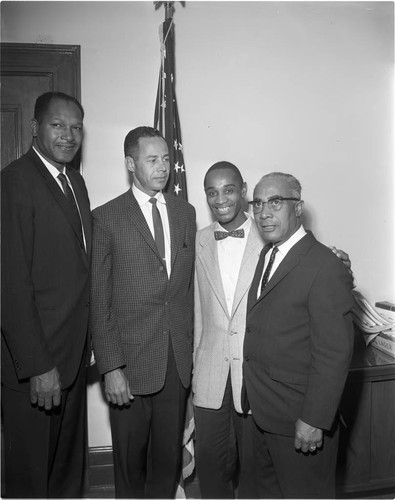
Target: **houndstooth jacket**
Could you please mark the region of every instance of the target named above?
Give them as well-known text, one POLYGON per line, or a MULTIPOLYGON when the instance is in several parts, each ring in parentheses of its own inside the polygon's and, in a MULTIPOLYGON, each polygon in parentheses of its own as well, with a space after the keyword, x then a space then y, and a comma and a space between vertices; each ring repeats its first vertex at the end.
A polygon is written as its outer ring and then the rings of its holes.
POLYGON ((151 394, 160 390, 164 384, 167 365, 169 337, 171 340, 178 372, 183 385, 187 388, 190 383, 192 360, 193 308, 193 283, 196 224, 195 209, 187 202, 174 196, 165 194, 169 220, 171 244, 171 276, 168 278, 148 225, 131 189, 125 193, 93 211, 94 228, 93 233, 91 307, 90 325, 93 347, 99 371, 103 374, 122 367, 130 385, 131 392, 138 395, 151 394))

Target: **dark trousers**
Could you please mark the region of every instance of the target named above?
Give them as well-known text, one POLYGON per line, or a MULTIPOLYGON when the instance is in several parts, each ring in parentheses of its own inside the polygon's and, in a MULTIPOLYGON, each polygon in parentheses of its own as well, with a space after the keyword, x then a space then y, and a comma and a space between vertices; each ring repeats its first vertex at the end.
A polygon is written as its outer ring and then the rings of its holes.
POLYGON ((196 444, 195 451, 196 467, 202 498, 235 498, 236 489, 238 498, 257 498, 255 486, 254 461, 252 443, 252 428, 254 424, 251 415, 244 415, 237 413, 234 407, 231 384, 229 375, 221 408, 217 410, 208 409, 195 406, 196 444))
POLYGON ((47 412, 31 405, 30 400, 30 393, 14 391, 6 387, 2 387, 2 404, 4 433, 5 491, 2 495, 11 498, 80 498, 83 494, 87 445, 86 377, 85 357, 73 386, 62 391, 61 405, 55 410, 47 412))
POLYGON ((181 471, 182 436, 184 428, 185 410, 187 391, 183 386, 179 378, 172 349, 170 343, 167 371, 164 387, 157 393, 151 395, 135 396, 131 404, 124 408, 111 407, 110 414, 114 462, 115 486, 115 494, 117 498, 174 498, 181 471))
POLYGON ((268 498, 272 499, 283 498, 335 498, 335 478, 338 443, 338 427, 331 433, 324 433, 323 448, 318 450, 314 453, 305 454, 294 449, 294 437, 282 436, 265 432, 255 424, 253 431, 254 452, 258 467, 258 474, 257 478, 259 498, 268 498))

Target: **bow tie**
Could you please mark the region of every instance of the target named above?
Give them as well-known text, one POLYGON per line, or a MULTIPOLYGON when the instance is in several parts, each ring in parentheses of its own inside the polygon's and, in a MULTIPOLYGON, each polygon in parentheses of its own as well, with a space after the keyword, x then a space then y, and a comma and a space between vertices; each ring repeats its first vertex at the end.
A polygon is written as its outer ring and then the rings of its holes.
POLYGON ((237 238, 244 238, 244 230, 242 229, 237 229, 239 230, 229 231, 231 232, 223 231, 214 231, 214 235, 216 241, 221 240, 226 238, 229 236, 237 238))

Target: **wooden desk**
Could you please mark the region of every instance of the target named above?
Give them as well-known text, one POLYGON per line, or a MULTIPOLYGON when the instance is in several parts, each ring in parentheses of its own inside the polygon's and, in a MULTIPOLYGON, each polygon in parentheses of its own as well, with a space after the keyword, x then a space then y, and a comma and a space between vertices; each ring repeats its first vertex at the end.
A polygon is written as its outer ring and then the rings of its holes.
POLYGON ((370 491, 387 488, 395 488, 395 360, 373 347, 366 347, 361 333, 357 331, 355 337, 354 356, 344 392, 340 408, 345 423, 347 427, 341 426, 339 449, 337 487, 338 495, 355 492, 370 491))

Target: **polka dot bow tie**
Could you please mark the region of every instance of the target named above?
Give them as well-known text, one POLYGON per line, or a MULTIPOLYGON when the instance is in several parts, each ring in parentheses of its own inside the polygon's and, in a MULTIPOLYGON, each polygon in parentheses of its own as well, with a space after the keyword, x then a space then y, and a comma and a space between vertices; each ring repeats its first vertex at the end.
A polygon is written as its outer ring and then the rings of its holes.
POLYGON ((214 234, 215 240, 222 240, 228 237, 228 236, 238 238, 244 238, 244 230, 242 229, 237 229, 239 230, 229 231, 214 231, 214 234))

